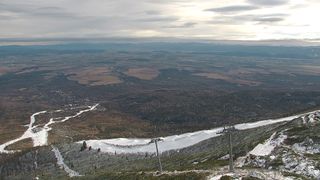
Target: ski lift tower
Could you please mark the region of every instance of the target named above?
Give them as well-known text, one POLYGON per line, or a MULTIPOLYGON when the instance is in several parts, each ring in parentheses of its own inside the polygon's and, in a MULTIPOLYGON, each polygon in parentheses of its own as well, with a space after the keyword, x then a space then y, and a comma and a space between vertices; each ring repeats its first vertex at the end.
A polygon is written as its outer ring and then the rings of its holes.
POLYGON ((233 144, 232 133, 238 130, 233 126, 227 126, 227 127, 225 126, 223 130, 217 134, 226 134, 228 136, 229 152, 229 170, 230 172, 234 172, 233 154, 233 144))
POLYGON ((156 154, 158 159, 159 168, 159 172, 162 173, 162 166, 160 157, 158 147, 158 141, 163 141, 163 139, 161 138, 153 138, 155 139, 150 139, 152 140, 148 143, 152 144, 150 143, 155 143, 156 150, 156 154))

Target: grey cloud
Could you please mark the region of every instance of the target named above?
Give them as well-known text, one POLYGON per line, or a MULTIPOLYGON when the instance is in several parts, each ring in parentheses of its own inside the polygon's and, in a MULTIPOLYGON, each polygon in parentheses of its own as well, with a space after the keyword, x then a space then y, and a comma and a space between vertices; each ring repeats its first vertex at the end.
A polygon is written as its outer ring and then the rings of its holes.
POLYGON ((286 4, 291 0, 246 0, 250 3, 255 5, 259 5, 272 6, 282 5, 286 4))
POLYGON ((198 23, 192 22, 189 22, 185 23, 181 26, 184 27, 192 27, 196 25, 198 23))
POLYGON ((31 6, 26 4, 10 4, 0 3, 0 12, 4 12, 17 13, 21 13, 26 12, 30 10, 31 6))
POLYGON ((242 15, 238 16, 222 15, 213 20, 208 22, 208 23, 215 24, 235 25, 239 25, 244 23, 245 22, 251 22, 259 24, 264 24, 268 23, 268 24, 280 22, 285 20, 285 18, 289 15, 285 14, 264 14, 260 15, 242 15))
POLYGON ((151 17, 138 19, 138 21, 147 22, 170 22, 179 20, 179 18, 178 17, 170 16, 154 16, 156 17, 151 17))
MULTIPOLYGON (((0 37, 57 37, 118 36, 179 36, 196 37, 203 36, 223 38, 232 38, 236 35, 242 38, 251 37, 256 35, 255 29, 249 29, 245 27, 246 23, 270 26, 281 25, 283 27, 285 22, 289 25, 304 22, 294 22, 285 15, 281 14, 269 14, 267 13, 285 12, 289 14, 295 13, 290 8, 297 3, 288 3, 289 0, 244 0, 240 5, 238 1, 227 1, 232 4, 225 5, 224 1, 194 0, 142 0, 138 1, 126 0, 110 0, 106 1, 96 0, 48 0, 44 1, 34 0, 20 1, 22 0, 0 0, 0 37), (195 14, 195 17, 190 17, 190 9, 194 9, 196 13, 202 7, 201 11, 210 11, 215 13, 195 14), (277 5, 285 5, 277 9, 269 8, 277 5), (212 21, 205 23, 210 17, 215 17, 212 21), (239 25, 236 27, 227 27, 224 25, 239 25), (264 7, 263 11, 258 11, 264 7), (204 10, 206 7, 211 9, 204 10), (125 10, 124 7, 130 7, 125 10), (212 25, 216 25, 214 29, 212 25)), ((305 6, 301 6, 301 10, 306 11, 311 6, 320 0, 306 0, 305 6)), ((313 23, 305 22, 312 28, 313 23)))
MULTIPOLYGON (((22 33, 31 35, 44 34, 67 34, 70 32, 76 32, 80 34, 84 34, 84 32, 88 32, 93 31, 100 29, 106 29, 106 24, 111 24, 110 22, 112 21, 113 26, 116 26, 118 18, 114 16, 110 17, 102 16, 90 16, 84 15, 80 13, 72 13, 63 7, 47 6, 40 7, 36 4, 32 6, 31 5, 17 4, 8 4, 0 3, 0 26, 5 23, 9 21, 13 25, 2 28, 3 32, 18 31, 21 29, 23 29, 22 33), (33 26, 40 24, 42 25, 38 28, 33 28, 33 26), (18 23, 13 23, 16 19, 18 23), (4 16, 1 12, 5 12, 4 16)), ((107 32, 107 30, 113 31, 115 29, 112 27, 107 27, 109 28, 103 32, 107 32)))
MULTIPOLYGON (((72 18, 76 16, 72 14, 67 12, 65 9, 58 7, 45 7, 37 8, 37 7, 24 4, 6 4, 0 3, 0 12, 7 12, 12 13, 12 18, 14 18, 14 16, 19 16, 24 18, 27 17, 34 17, 39 18, 37 17, 42 17, 59 18, 57 17, 66 18, 72 18)), ((9 18, 11 17, 6 17, 9 18)))
POLYGON ((167 26, 163 26, 163 28, 189 28, 193 27, 198 23, 192 22, 187 22, 185 23, 184 23, 180 25, 175 25, 167 26))
POLYGON ((185 0, 146 0, 147 2, 156 4, 171 3, 182 3, 187 1, 185 0))
POLYGON ((253 16, 252 14, 252 21, 254 21, 261 24, 270 23, 275 23, 283 21, 290 15, 287 14, 267 14, 263 15, 255 15, 253 16))
POLYGON ((289 15, 285 14, 265 14, 261 15, 245 15, 236 17, 236 20, 241 21, 241 19, 245 20, 246 21, 250 21, 260 23, 274 23, 279 22, 285 20, 285 18, 289 15))
POLYGON ((255 18, 254 21, 261 22, 279 22, 284 20, 284 18, 276 17, 257 17, 259 18, 255 18))
POLYGON ((14 20, 16 17, 7 15, 0 15, 0 21, 14 20))
POLYGON ((7 16, 6 19, 13 19, 19 17, 23 19, 30 19, 32 18, 33 20, 40 19, 58 19, 56 18, 63 19, 68 19, 74 21, 89 21, 93 22, 99 20, 97 19, 101 19, 105 18, 101 16, 100 17, 96 17, 84 16, 78 14, 74 14, 69 12, 65 9, 64 8, 51 6, 45 7, 41 7, 39 8, 31 6, 22 6, 25 8, 21 8, 20 5, 14 6, 16 5, 5 5, 7 6, 2 6, 2 8, 0 8, 0 12, 2 10, 13 12, 17 12, 15 13, 17 17, 11 16, 7 16))
POLYGON ((30 13, 30 15, 37 16, 43 16, 53 18, 76 18, 77 16, 77 15, 67 12, 65 9, 57 7, 44 7, 42 8, 38 8, 34 10, 34 11, 30 13))
POLYGON ((145 11, 145 14, 150 15, 158 15, 162 14, 158 11, 154 10, 148 10, 150 11, 145 11))
POLYGON ((216 8, 207 9, 204 11, 209 11, 221 13, 233 12, 237 12, 246 11, 258 9, 258 7, 257 6, 247 5, 237 5, 233 6, 227 6, 216 8))

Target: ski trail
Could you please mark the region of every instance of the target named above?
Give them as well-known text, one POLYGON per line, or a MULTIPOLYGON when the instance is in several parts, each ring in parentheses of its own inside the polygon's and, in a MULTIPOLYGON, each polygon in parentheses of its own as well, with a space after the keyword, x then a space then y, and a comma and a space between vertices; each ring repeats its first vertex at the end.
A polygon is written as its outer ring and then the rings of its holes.
POLYGON ((79 173, 71 169, 64 163, 64 159, 61 154, 58 148, 57 148, 52 145, 51 148, 52 146, 52 151, 53 151, 57 160, 57 163, 61 169, 62 169, 67 173, 69 177, 82 176, 79 173))
POLYGON ((0 145, 0 153, 13 153, 16 151, 12 150, 5 150, 6 147, 13 144, 17 142, 28 138, 32 138, 34 133, 33 134, 32 128, 33 130, 33 125, 35 121, 35 116, 46 113, 46 111, 42 111, 35 113, 31 115, 30 120, 30 122, 28 128, 24 133, 23 135, 18 138, 12 140, 0 145))
MULTIPOLYGON (((33 142, 33 147, 40 146, 48 145, 48 132, 52 130, 52 127, 49 126, 55 123, 59 123, 67 121, 72 118, 74 118, 86 112, 95 110, 95 108, 100 104, 96 104, 93 106, 88 106, 88 108, 84 110, 79 111, 79 112, 72 116, 54 118, 50 118, 49 122, 44 125, 43 127, 35 126, 34 125, 36 118, 34 118, 38 115, 47 113, 47 111, 42 111, 35 113, 30 116, 30 122, 28 126, 28 128, 23 134, 23 135, 17 138, 0 145, 0 153, 13 153, 17 151, 15 150, 5 150, 6 147, 15 143, 22 140, 26 139, 31 138, 33 142), (57 120, 60 119, 62 120, 57 120)), ((56 110, 53 112, 59 112, 62 110, 56 110)))
MULTIPOLYGON (((140 138, 116 138, 114 139, 88 140, 86 140, 87 145, 95 149, 101 148, 99 149, 103 152, 112 153, 116 152, 125 154, 128 153, 154 153, 155 149, 154 144, 150 143, 152 138, 138 139, 140 138)), ((172 150, 176 150, 188 147, 196 144, 202 141, 215 137, 220 136, 223 129, 223 127, 220 127, 209 130, 204 130, 176 135, 164 137, 158 143, 159 152, 163 152, 172 150)), ((298 118, 307 116, 312 113, 316 113, 318 111, 313 111, 311 112, 292 116, 283 118, 275 119, 271 119, 254 122, 248 123, 243 123, 235 125, 234 127, 239 130, 243 130, 250 129, 283 122, 288 122, 298 118)), ((83 143, 83 141, 80 141, 76 143, 83 143)))

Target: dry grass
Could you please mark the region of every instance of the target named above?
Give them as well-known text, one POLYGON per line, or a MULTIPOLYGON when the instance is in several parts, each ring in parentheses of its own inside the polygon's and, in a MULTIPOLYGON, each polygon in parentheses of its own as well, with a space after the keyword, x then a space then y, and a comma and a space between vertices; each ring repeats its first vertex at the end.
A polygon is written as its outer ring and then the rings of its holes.
POLYGON ((11 69, 6 67, 0 66, 0 76, 6 74, 6 73, 14 71, 11 69))
MULTIPOLYGON (((59 132, 59 135, 66 134, 67 136, 71 136, 78 140, 85 139, 109 138, 122 137, 149 137, 151 134, 150 130, 151 130, 150 124, 141 120, 115 112, 112 113, 104 111, 105 112, 90 112, 78 118, 73 119, 64 123, 56 124, 54 129, 62 131, 65 129, 66 131, 65 133, 59 132)), ((53 136, 49 136, 50 140, 53 136)))
POLYGON ((157 69, 151 68, 129 68, 125 73, 126 75, 131 76, 144 80, 151 80, 155 78, 159 75, 159 71, 157 69))
POLYGON ((237 84, 244 85, 255 86, 261 84, 258 82, 247 80, 236 78, 230 76, 217 73, 213 72, 206 72, 204 73, 196 73, 193 75, 205 77, 211 79, 223 80, 228 82, 237 84))
POLYGON ((260 68, 236 68, 238 69, 233 69, 228 71, 227 74, 233 76, 238 76, 242 77, 246 76, 250 76, 258 74, 268 75, 271 74, 270 72, 264 69, 260 68))
POLYGON ((320 75, 320 66, 300 66, 296 67, 296 70, 298 74, 312 75, 316 76, 320 75))
POLYGON ((100 85, 107 85, 120 83, 122 82, 117 76, 113 75, 111 70, 107 67, 89 67, 87 68, 86 68, 78 70, 72 70, 67 72, 66 75, 69 75, 68 78, 70 80, 76 81, 81 84, 89 85, 93 86, 100 85))
POLYGON ((33 143, 31 138, 27 138, 29 139, 25 139, 17 142, 11 145, 10 145, 5 149, 10 150, 24 150, 30 148, 34 147, 33 146, 33 143))
POLYGON ((28 127, 23 127, 23 126, 18 124, 18 122, 10 122, 10 124, 2 125, 1 124, 0 131, 0 144, 6 143, 7 142, 11 140, 19 137, 24 133, 27 128, 28 127))

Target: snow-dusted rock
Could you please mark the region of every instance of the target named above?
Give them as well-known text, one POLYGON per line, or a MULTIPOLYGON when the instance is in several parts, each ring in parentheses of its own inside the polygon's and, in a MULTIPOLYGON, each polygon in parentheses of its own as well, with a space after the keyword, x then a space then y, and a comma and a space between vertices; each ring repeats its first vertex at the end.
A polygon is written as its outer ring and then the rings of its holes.
POLYGON ((293 144, 292 148, 295 152, 303 154, 315 154, 320 153, 320 144, 314 143, 314 141, 312 139, 308 138, 306 139, 304 139, 306 140, 300 143, 297 143, 293 144))

